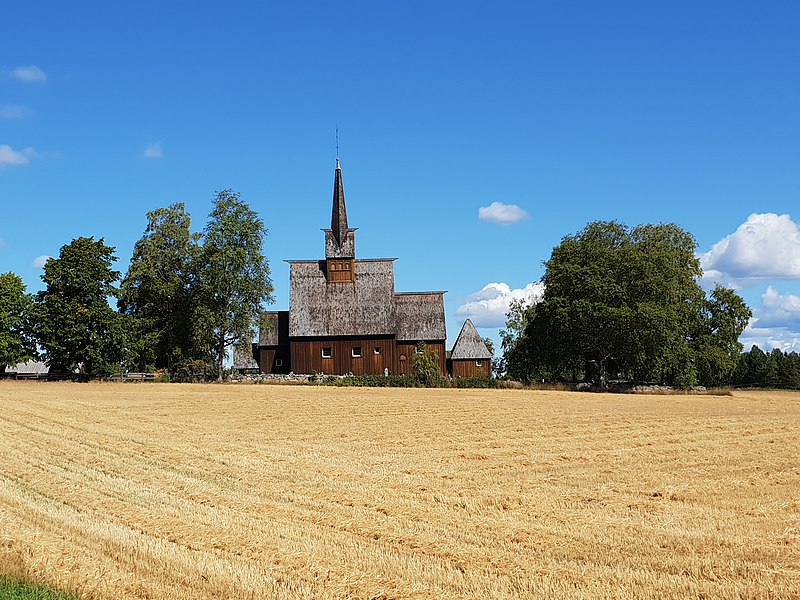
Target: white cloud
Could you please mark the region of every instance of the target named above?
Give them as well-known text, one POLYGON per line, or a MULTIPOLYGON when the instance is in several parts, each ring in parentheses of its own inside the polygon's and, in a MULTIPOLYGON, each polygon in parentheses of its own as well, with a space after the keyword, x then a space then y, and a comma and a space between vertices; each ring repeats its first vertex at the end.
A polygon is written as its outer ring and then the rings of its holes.
POLYGON ((770 285, 761 298, 761 304, 753 309, 753 317, 740 339, 747 350, 755 343, 763 350, 778 348, 784 351, 800 351, 800 296, 789 294, 782 295, 770 285))
POLYGON ((20 119, 28 117, 32 114, 32 111, 27 107, 15 105, 4 105, 0 107, 0 119, 20 119))
POLYGON ((42 269, 47 261, 52 257, 48 255, 43 255, 34 259, 31 265, 32 268, 37 269, 42 269))
POLYGON ((469 317, 477 327, 501 327, 505 324, 506 316, 512 300, 523 300, 527 303, 541 301, 544 291, 544 284, 540 282, 529 283, 526 287, 512 290, 508 284, 501 282, 493 282, 487 284, 479 291, 467 297, 466 302, 455 311, 458 316, 469 317))
POLYGON ((41 69, 34 65, 24 67, 19 67, 15 68, 10 71, 10 76, 16 80, 28 83, 43 83, 47 81, 47 74, 41 69))
POLYGON ((770 285, 763 295, 761 304, 754 309, 754 316, 752 322, 752 327, 767 328, 779 327, 800 332, 800 297, 792 294, 782 295, 770 285))
POLYGON ((774 349, 779 349, 783 352, 796 352, 800 353, 800 334, 781 329, 757 328, 746 328, 739 340, 742 343, 744 351, 749 351, 754 344, 764 351, 768 352, 774 349))
POLYGON ((163 149, 160 143, 148 144, 144 151, 144 157, 150 159, 159 159, 163 157, 163 149))
POLYGON ((0 167, 7 165, 25 165, 29 163, 31 158, 37 156, 37 152, 33 148, 29 147, 25 148, 21 151, 16 151, 8 145, 0 145, 0 167))
POLYGON ((517 205, 511 204, 504 204, 500 202, 494 202, 486 207, 479 207, 479 219, 481 220, 508 225, 519 221, 528 217, 528 213, 517 205))
POLYGON ((765 279, 800 279, 800 230, 789 214, 779 215, 772 213, 764 214, 751 214, 746 221, 736 231, 715 244, 710 251, 700 256, 701 265, 704 271, 703 281, 704 285, 719 283, 736 287, 744 287, 765 279))

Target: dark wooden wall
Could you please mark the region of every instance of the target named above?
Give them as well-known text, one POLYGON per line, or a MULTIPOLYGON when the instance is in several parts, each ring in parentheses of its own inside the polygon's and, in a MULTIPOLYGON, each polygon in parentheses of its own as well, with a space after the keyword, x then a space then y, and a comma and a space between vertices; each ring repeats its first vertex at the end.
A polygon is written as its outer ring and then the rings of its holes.
POLYGON ((266 373, 283 374, 287 374, 292 371, 290 351, 288 346, 271 346, 259 348, 259 367, 262 372, 266 373), (276 360, 282 362, 281 366, 276 364, 276 360))
POLYGON ((480 367, 476 365, 476 359, 465 360, 452 360, 452 374, 453 378, 470 377, 488 377, 490 374, 491 360, 483 359, 480 367))
MULTIPOLYGON (((305 374, 320 373, 340 375, 350 373, 357 375, 383 375, 385 367, 389 369, 390 374, 412 374, 411 362, 416 350, 416 343, 408 342, 396 343, 391 337, 354 337, 350 338, 292 340, 290 344, 291 351, 290 362, 292 371, 305 374), (323 358, 322 352, 323 348, 331 348, 331 358, 323 358), (352 350, 357 347, 361 348, 361 357, 352 357, 352 350)), ((427 346, 428 352, 435 352, 439 358, 440 371, 444 376, 446 372, 445 341, 428 341, 427 346)))
POLYGON ((328 374, 383 375, 386 367, 392 370, 394 362, 394 341, 388 337, 370 337, 322 340, 291 341, 291 361, 294 372, 308 374, 316 372, 328 374), (323 348, 331 348, 331 358, 323 358, 322 352, 323 348), (361 357, 352 356, 353 348, 361 347, 361 357))
MULTIPOLYGON (((395 366, 394 365, 393 374, 412 374, 413 372, 411 365, 412 358, 416 352, 417 342, 397 342, 395 366)), ((427 347, 427 352, 432 352, 438 355, 442 375, 446 375, 446 360, 445 345, 444 341, 426 341, 427 347)))

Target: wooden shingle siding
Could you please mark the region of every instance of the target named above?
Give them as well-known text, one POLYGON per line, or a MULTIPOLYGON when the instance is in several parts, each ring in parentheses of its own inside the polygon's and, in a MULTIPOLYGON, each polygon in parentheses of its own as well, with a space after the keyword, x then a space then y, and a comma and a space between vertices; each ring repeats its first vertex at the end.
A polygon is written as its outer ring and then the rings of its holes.
POLYGON ((446 327, 444 313, 444 292, 430 292, 395 293, 397 328, 396 339, 400 341, 421 340, 442 340, 446 338, 446 327))
POLYGON ((291 308, 289 322, 289 334, 290 338, 313 337, 394 335, 396 329, 393 259, 355 260, 355 281, 351 283, 328 283, 326 276, 326 261, 290 261, 290 294, 291 308))
POLYGON ((466 319, 453 347, 450 358, 454 360, 465 359, 482 359, 489 360, 492 356, 482 338, 475 328, 470 319, 466 319))

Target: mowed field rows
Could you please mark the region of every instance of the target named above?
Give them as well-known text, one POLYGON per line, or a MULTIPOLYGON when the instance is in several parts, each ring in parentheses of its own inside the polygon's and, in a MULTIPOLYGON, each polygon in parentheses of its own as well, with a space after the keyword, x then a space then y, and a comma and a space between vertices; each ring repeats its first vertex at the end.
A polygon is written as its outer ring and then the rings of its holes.
POLYGON ((46 582, 94 598, 513 598, 558 597, 681 598, 800 598, 800 393, 738 392, 732 397, 614 395, 502 390, 397 390, 296 386, 24 383, 3 381, 0 385, 0 572, 46 582))

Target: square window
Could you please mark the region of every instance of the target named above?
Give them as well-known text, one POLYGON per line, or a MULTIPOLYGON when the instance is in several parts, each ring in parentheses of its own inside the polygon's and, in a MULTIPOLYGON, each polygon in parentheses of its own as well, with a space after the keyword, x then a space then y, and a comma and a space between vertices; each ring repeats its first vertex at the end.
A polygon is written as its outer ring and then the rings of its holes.
POLYGON ((477 360, 476 359, 475 364, 477 367, 482 367, 483 361, 481 360, 477 360))
POLYGON ((275 366, 282 366, 283 364, 283 363, 282 359, 278 358, 276 358, 275 361, 275 366))
POLYGON ((322 357, 325 358, 331 358, 332 356, 332 348, 330 347, 323 347, 322 350, 322 357))
POLYGON ((352 357, 361 357, 362 355, 362 348, 360 347, 353 347, 352 350, 352 357))
POLYGON ((381 353, 381 348, 379 347, 374 347, 374 354, 376 355, 380 355, 381 353))

